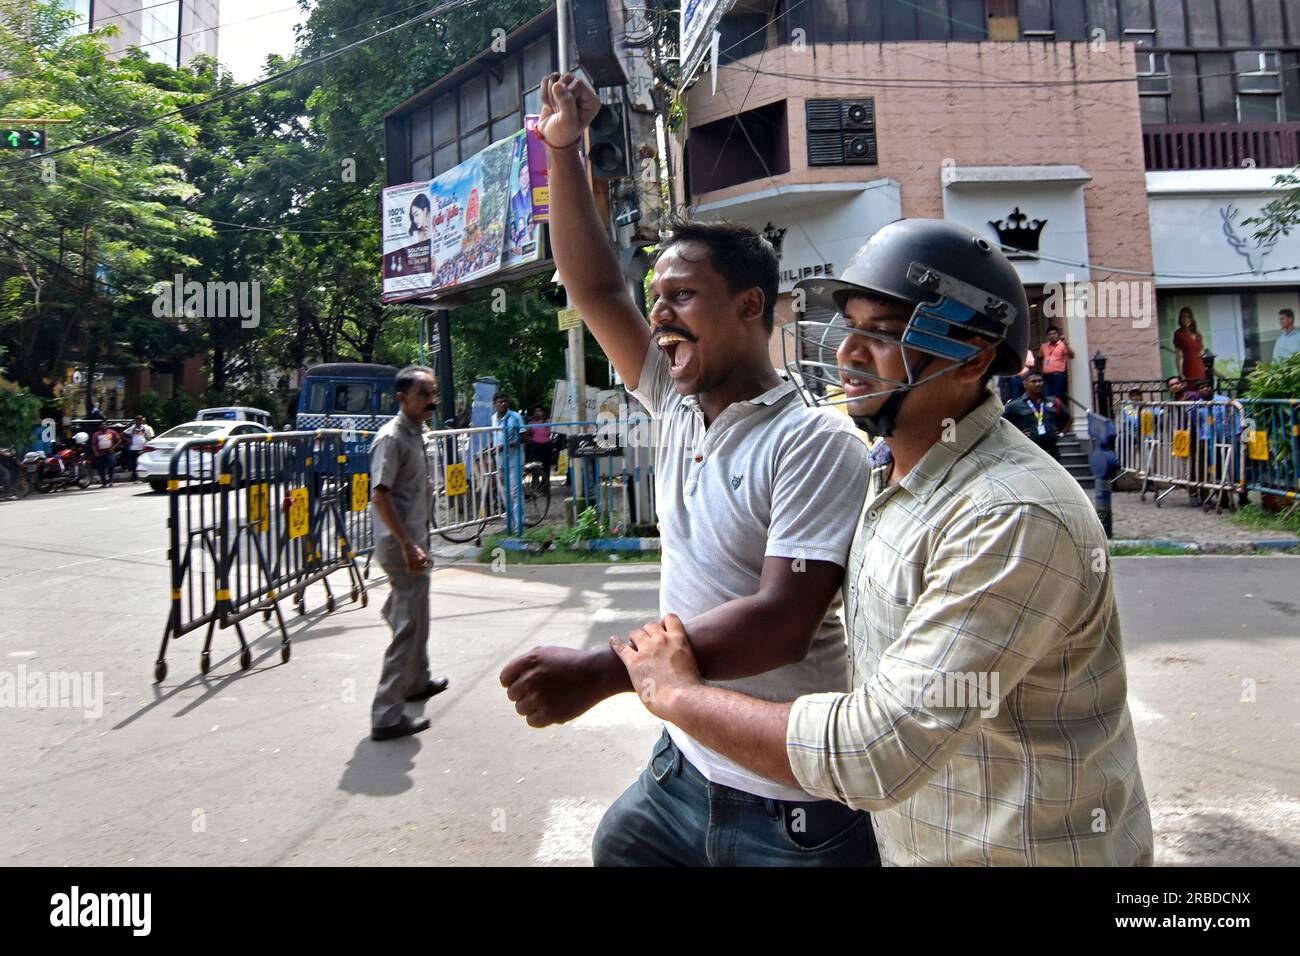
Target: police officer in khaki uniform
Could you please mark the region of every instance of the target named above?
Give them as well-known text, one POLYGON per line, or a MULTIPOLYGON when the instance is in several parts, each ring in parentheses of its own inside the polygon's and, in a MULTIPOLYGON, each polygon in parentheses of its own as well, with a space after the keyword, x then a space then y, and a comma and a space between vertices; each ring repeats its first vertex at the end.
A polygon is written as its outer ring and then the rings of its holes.
POLYGON ((372 709, 372 740, 387 740, 415 734, 431 726, 427 718, 412 719, 403 712, 405 703, 425 700, 447 689, 447 679, 430 677, 427 650, 429 623, 429 490, 428 465, 423 439, 423 425, 435 414, 437 382, 434 372, 426 366, 409 366, 399 372, 394 382, 400 412, 380 429, 370 449, 371 513, 374 529, 375 557, 389 578, 390 592, 381 612, 393 631, 372 709))

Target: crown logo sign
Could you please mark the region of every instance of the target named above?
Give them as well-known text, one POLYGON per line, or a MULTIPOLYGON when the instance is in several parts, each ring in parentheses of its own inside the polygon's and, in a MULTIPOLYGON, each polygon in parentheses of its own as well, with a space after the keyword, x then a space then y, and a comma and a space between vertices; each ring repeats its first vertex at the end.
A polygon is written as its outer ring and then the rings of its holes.
POLYGON ((1038 219, 1030 220, 1017 206, 1005 221, 988 221, 997 232, 1001 246, 1022 253, 1038 253, 1041 232, 1047 223, 1047 219, 1038 219))

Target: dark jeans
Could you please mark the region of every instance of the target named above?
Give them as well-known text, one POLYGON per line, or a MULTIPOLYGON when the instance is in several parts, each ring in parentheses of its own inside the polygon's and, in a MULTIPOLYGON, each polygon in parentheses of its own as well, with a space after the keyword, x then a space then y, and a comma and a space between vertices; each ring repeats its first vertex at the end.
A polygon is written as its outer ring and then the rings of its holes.
POLYGON ((112 484, 115 459, 114 455, 110 453, 96 457, 95 462, 96 467, 101 484, 107 485, 112 484))
POLYGON ((141 452, 132 450, 128 448, 121 452, 123 464, 130 474, 130 481, 136 481, 135 466, 141 452))
POLYGON ((549 488, 550 475, 553 465, 553 450, 550 443, 541 443, 525 442, 525 463, 539 462, 542 466, 541 483, 543 488, 549 488))
POLYGON ((880 866, 870 815, 831 801, 792 802, 768 799, 709 782, 680 752, 665 731, 655 748, 648 766, 633 785, 619 797, 603 817, 593 841, 593 863, 597 866, 880 866))
POLYGON ((1063 398, 1067 395, 1068 379, 1068 372, 1043 373, 1044 385, 1043 391, 1046 396, 1063 398))

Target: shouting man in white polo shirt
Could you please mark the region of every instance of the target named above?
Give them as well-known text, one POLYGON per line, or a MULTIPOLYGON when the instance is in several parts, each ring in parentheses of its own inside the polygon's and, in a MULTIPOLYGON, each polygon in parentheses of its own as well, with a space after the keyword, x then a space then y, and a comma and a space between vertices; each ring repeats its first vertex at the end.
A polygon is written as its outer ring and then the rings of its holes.
MULTIPOLYGON (((771 365, 768 349, 778 285, 778 260, 770 244, 745 226, 678 222, 654 268, 649 327, 631 298, 596 212, 576 144, 601 104, 585 82, 552 76, 544 82, 540 133, 549 149, 551 238, 556 263, 568 293, 630 390, 648 407, 659 429, 655 488, 663 545, 659 608, 691 622, 691 641, 705 679, 756 697, 779 701, 806 693, 847 690, 847 662, 836 597, 867 478, 867 449, 848 418, 829 410, 807 408, 771 365)), ((642 775, 607 812, 596 834, 592 852, 596 865, 875 865, 878 861, 868 815, 807 793, 800 785, 755 773, 669 724, 642 775)), ((539 647, 509 663, 500 677, 518 711, 535 727, 573 719, 607 696, 634 689, 614 650, 604 645, 588 650, 539 647)))

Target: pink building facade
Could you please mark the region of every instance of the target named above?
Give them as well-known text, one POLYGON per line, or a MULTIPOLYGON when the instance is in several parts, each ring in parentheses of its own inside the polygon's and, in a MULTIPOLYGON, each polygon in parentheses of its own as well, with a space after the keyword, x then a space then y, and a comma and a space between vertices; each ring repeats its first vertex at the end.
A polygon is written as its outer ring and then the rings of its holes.
MULTIPOLYGON (((1036 346, 1050 324, 1060 326, 1074 349, 1070 393, 1082 405, 1091 406, 1092 355, 1104 354, 1110 379, 1156 379, 1161 372, 1140 109, 1131 43, 1004 42, 783 44, 722 66, 714 93, 708 74, 689 93, 685 185, 696 217, 733 219, 767 231, 782 255, 778 323, 791 319, 790 290, 800 276, 841 272, 857 248, 879 227, 899 217, 943 217, 981 232, 992 241, 1029 250, 1012 256, 1030 296, 1036 346)), ((773 360, 781 365, 780 334, 773 336, 773 360)))

